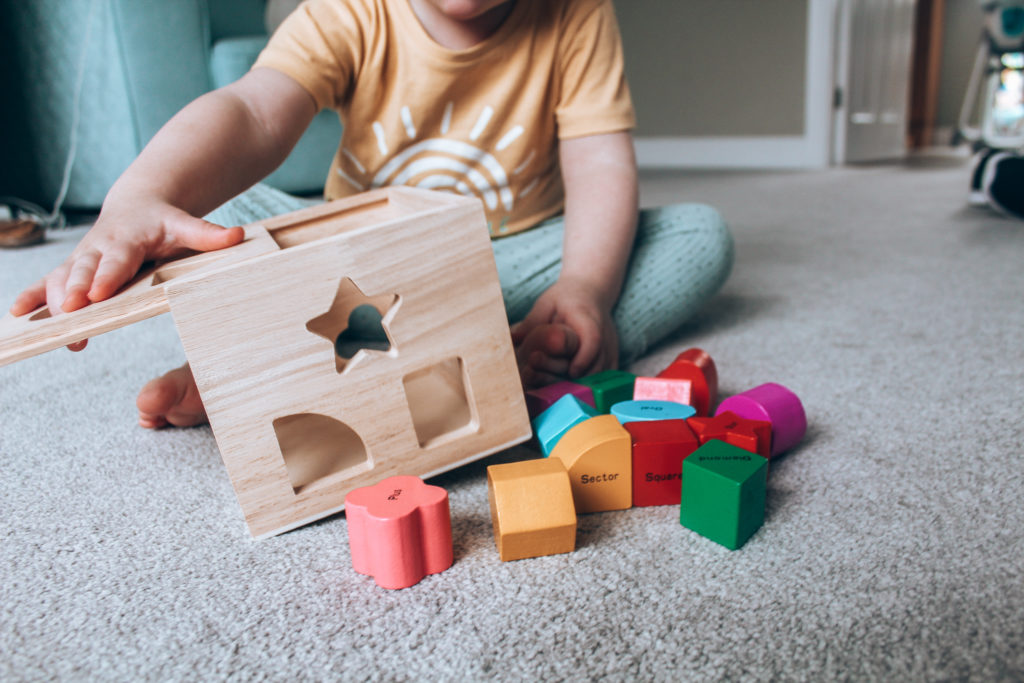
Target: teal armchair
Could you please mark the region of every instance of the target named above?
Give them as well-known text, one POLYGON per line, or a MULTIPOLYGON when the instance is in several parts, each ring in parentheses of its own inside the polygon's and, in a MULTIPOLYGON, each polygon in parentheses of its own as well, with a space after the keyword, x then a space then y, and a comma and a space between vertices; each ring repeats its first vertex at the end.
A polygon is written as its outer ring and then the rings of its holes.
MULTIPOLYGON (((0 114, 0 131, 4 161, 0 177, 0 194, 13 194, 50 207, 58 194, 65 163, 74 136, 75 152, 66 206, 81 209, 98 209, 109 187, 161 126, 189 101, 244 74, 266 42, 263 0, 35 0, 0 0, 0 10, 6 18, 0 40, 13 47, 12 58, 0 67, 3 88, 19 106, 0 114), (80 68, 83 80, 80 98, 74 98, 80 68)), ((321 112, 286 161, 266 181, 274 186, 296 194, 320 193, 342 130, 335 112, 321 112)))

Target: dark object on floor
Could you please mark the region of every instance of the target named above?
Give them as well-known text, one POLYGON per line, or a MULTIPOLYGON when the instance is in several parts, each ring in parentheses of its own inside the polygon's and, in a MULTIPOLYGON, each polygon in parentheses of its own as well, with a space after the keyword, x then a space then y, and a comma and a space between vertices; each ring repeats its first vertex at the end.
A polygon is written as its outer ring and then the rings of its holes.
POLYGON ((992 157, 1003 150, 988 148, 981 148, 974 156, 972 162, 972 170, 968 200, 969 206, 984 207, 988 206, 988 199, 985 193, 984 186, 985 172, 992 157))
POLYGON ((1012 152, 1001 152, 992 156, 985 165, 983 184, 984 191, 990 205, 997 210, 1007 215, 1020 219, 1024 219, 1024 157, 1012 152))
POLYGON ((44 241, 46 233, 45 227, 39 222, 31 218, 21 217, 0 220, 0 248, 14 248, 37 244, 44 241))

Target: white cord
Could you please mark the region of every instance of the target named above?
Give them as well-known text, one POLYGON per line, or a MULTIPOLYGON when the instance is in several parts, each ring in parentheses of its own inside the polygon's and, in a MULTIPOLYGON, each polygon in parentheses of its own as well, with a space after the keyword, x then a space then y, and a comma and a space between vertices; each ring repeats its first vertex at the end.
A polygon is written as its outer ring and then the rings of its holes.
POLYGON ((62 228, 65 224, 65 217, 61 211, 70 185, 71 173, 77 154, 81 96, 84 84, 85 70, 91 38, 93 19, 98 0, 90 0, 81 50, 79 56, 73 100, 72 117, 68 154, 65 162, 61 184, 53 209, 49 212, 34 203, 12 196, 0 196, 0 205, 5 205, 18 211, 11 211, 11 217, 29 216, 47 228, 62 228))
POLYGON ((59 214, 55 216, 51 214, 48 215, 45 209, 31 202, 16 197, 8 196, 2 196, 0 199, 0 206, 7 206, 18 211, 10 211, 10 219, 15 219, 28 216, 45 227, 57 229, 64 227, 65 221, 63 214, 59 214))
POLYGON ((53 226, 58 222, 62 225, 64 221, 61 209, 66 198, 70 183, 72 169, 77 155, 78 137, 78 131, 81 109, 80 105, 93 22, 93 16, 99 0, 91 0, 89 7, 81 50, 79 57, 75 88, 73 99, 72 118, 69 148, 59 192, 52 211, 44 217, 47 226, 53 226))

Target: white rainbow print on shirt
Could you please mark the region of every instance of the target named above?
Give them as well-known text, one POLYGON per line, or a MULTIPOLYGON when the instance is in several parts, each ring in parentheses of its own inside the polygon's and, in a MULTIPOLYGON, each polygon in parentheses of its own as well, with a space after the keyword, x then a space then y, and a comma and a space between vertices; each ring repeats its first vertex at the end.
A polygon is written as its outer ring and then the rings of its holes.
MULTIPOLYGON (((368 177, 367 166, 347 149, 342 148, 342 154, 356 171, 351 174, 339 166, 336 171, 341 178, 360 191, 392 185, 409 185, 428 189, 445 190, 480 198, 489 212, 511 213, 516 199, 510 188, 510 176, 521 174, 533 159, 534 152, 509 173, 494 154, 476 145, 489 124, 494 112, 491 106, 484 106, 469 133, 468 142, 449 136, 453 104, 448 101, 443 114, 439 136, 417 141, 393 155, 383 126, 379 121, 371 124, 381 158, 386 159, 371 179, 360 181, 356 176, 368 177)), ((502 135, 494 147, 494 152, 501 152, 517 141, 525 131, 517 124, 502 135)), ((408 106, 402 106, 399 115, 408 140, 417 140, 417 130, 408 106)), ((526 196, 537 185, 535 180, 518 193, 519 198, 526 196)))

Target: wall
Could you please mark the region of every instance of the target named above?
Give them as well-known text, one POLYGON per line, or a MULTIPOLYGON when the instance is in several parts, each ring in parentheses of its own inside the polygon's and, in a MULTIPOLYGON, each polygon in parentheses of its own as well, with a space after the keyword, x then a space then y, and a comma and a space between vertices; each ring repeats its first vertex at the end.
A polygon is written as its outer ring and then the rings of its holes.
POLYGON ((807 41, 807 0, 774 0, 765 3, 748 0, 690 0, 670 3, 659 0, 618 0, 616 6, 626 51, 627 70, 638 115, 637 136, 673 137, 802 135, 804 131, 805 69, 807 41))
POLYGON ((941 64, 940 88, 938 96, 936 118, 936 135, 938 143, 948 142, 957 125, 959 114, 982 31, 983 15, 976 0, 945 0, 945 7, 941 64))
MULTIPOLYGON (((811 73, 822 65, 808 62, 808 55, 819 55, 831 70, 832 12, 837 0, 689 0, 671 3, 655 0, 615 0, 626 52, 626 64, 638 116, 637 139, 641 163, 658 166, 785 167, 814 165, 821 156, 819 144, 808 139, 822 137, 817 114, 808 119, 808 111, 827 112, 829 108, 816 100, 830 92, 829 78, 811 73), (801 136, 806 140, 801 151, 788 142, 801 136), (753 154, 744 153, 744 142, 753 154)), ((952 139, 982 28, 982 16, 977 0, 945 0, 941 70, 936 117, 936 144, 946 144, 952 139)))

